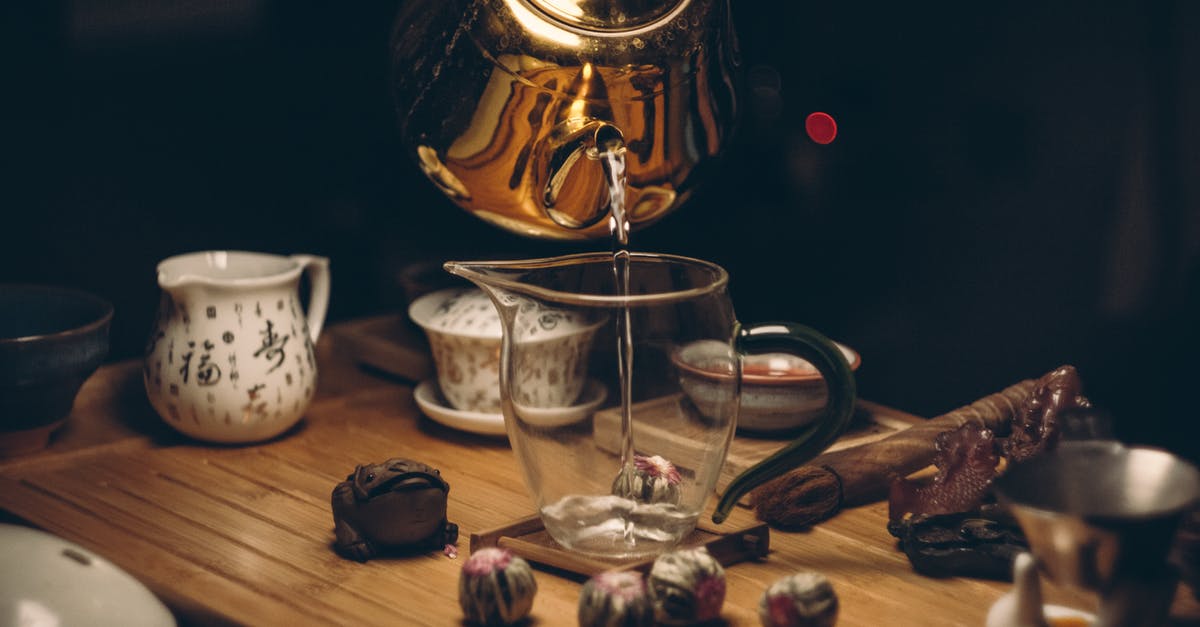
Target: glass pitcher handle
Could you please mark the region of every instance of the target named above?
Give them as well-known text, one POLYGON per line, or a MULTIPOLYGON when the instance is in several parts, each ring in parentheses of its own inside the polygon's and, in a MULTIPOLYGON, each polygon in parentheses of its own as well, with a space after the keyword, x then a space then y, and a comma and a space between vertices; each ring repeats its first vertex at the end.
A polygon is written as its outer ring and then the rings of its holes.
POLYGON ((821 453, 841 435, 849 423, 853 414, 856 391, 854 375, 842 351, 821 333, 809 327, 789 322, 771 322, 739 327, 735 332, 734 345, 739 355, 769 352, 784 352, 794 354, 811 363, 823 375, 828 391, 828 401, 822 414, 807 426, 790 444, 738 475, 725 490, 713 514, 714 523, 722 523, 741 496, 762 484, 806 463, 821 453))
POLYGON ((289 256, 294 261, 301 266, 308 278, 310 286, 309 301, 306 310, 307 325, 311 342, 315 345, 322 330, 328 306, 330 294, 330 274, 328 258, 312 255, 299 254, 289 256))

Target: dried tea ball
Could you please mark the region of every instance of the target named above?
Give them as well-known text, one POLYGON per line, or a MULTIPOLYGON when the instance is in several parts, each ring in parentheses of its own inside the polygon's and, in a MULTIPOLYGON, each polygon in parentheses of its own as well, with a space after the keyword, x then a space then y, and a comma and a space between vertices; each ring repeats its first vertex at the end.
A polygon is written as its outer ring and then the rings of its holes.
POLYGON ((680 497, 681 474, 670 461, 658 455, 651 456, 635 455, 633 464, 623 468, 613 483, 613 495, 634 500, 641 503, 657 503, 678 504, 680 497))
POLYGON ((578 609, 578 620, 580 627, 635 627, 650 626, 654 624, 654 605, 641 574, 635 571, 607 571, 596 575, 586 582, 581 591, 578 609))
POLYGON ((467 622, 486 625, 511 624, 523 619, 531 610, 537 586, 529 563, 505 549, 488 547, 474 552, 462 566, 459 583, 459 600, 467 622))
POLYGON ((716 619, 720 615, 726 592, 724 568, 704 547, 695 549, 681 550, 665 554, 656 559, 649 574, 648 582, 655 605, 656 619, 663 624, 692 624, 716 619))
POLYGON ((767 588, 760 600, 759 612, 763 627, 831 627, 836 623, 839 605, 837 596, 829 580, 820 573, 805 571, 782 578, 767 588))

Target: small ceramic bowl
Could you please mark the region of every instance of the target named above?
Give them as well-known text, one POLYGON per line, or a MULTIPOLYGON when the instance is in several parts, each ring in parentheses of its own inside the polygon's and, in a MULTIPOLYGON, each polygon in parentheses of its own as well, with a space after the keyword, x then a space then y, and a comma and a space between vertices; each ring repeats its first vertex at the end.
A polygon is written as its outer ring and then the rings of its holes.
MULTIPOLYGON (((784 353, 766 353, 746 356, 743 360, 743 370, 738 429, 758 433, 773 433, 786 432, 803 426, 816 419, 827 404, 828 396, 823 378, 812 364, 796 356, 784 353)), ((715 415, 728 403, 732 390, 733 363, 730 357, 732 350, 727 344, 712 339, 687 344, 674 353, 673 361, 679 372, 681 387, 703 415, 715 415)), ((854 372, 862 362, 857 352, 842 344, 837 344, 854 372)))
POLYGON ((0 285, 0 456, 15 455, 34 451, 45 447, 52 433, 65 422, 80 387, 107 356, 113 306, 95 295, 72 289, 37 285, 0 285))
MULTIPOLYGON (((490 298, 479 289, 471 287, 440 290, 416 299, 409 308, 409 316, 426 332, 435 364, 439 386, 447 401, 458 410, 499 414, 501 410, 501 393, 499 383, 500 354, 503 331, 501 320, 490 298)), ((533 301, 521 301, 512 332, 516 339, 513 360, 513 402, 523 405, 542 408, 571 406, 579 396, 586 382, 588 349, 596 330, 602 322, 585 321, 571 312, 549 308, 533 301)))

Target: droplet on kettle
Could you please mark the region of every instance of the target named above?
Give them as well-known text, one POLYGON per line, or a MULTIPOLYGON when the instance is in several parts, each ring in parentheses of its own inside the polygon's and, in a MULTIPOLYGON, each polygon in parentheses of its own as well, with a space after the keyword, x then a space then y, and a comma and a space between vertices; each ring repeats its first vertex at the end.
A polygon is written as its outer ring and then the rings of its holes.
POLYGON ((826 145, 832 142, 836 138, 837 132, 837 123, 831 115, 823 112, 813 112, 805 119, 805 129, 808 136, 816 143, 826 145))

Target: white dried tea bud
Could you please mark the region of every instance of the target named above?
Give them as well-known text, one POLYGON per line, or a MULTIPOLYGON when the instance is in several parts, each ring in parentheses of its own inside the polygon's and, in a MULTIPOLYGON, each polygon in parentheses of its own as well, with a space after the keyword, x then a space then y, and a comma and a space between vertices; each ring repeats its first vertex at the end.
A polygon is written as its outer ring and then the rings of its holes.
POLYGON ((805 571, 785 577, 773 583, 762 595, 759 605, 759 614, 763 627, 831 627, 836 623, 839 605, 837 596, 829 580, 820 573, 805 571))
POLYGON ((657 503, 678 504, 680 496, 681 475, 671 462, 659 455, 649 456, 635 455, 633 464, 623 468, 614 482, 613 489, 614 495, 644 503, 657 503))
POLYGON ((463 565, 459 582, 459 600, 466 620, 471 623, 490 625, 515 623, 525 617, 530 612, 537 589, 532 570, 528 562, 505 549, 488 547, 475 551, 463 565))
POLYGON ((724 570, 720 563, 704 548, 677 551, 665 554, 656 559, 649 574, 648 582, 655 605, 656 618, 660 624, 691 624, 714 620, 720 616, 726 593, 726 586, 724 570))
POLYGON ((578 620, 580 627, 648 627, 654 624, 654 606, 641 574, 635 571, 608 571, 596 575, 587 581, 582 588, 578 608, 578 620))

